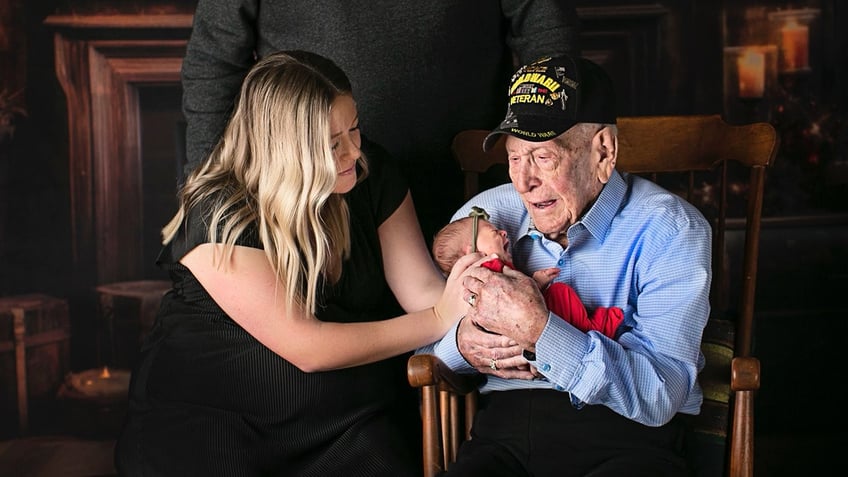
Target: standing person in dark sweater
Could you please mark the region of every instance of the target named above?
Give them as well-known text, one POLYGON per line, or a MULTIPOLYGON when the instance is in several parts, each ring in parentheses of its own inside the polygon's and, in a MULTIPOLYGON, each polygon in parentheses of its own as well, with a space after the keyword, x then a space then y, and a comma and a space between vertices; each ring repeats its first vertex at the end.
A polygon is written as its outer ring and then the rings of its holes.
POLYGON ((164 247, 157 261, 172 277, 173 287, 165 296, 131 379, 127 419, 116 446, 116 467, 121 476, 198 476, 209 477, 306 476, 413 477, 421 473, 416 445, 406 441, 400 411, 417 414, 417 407, 396 408, 402 375, 393 358, 441 337, 468 309, 457 271, 446 280, 433 266, 416 220, 409 190, 395 163, 382 149, 360 137, 357 109, 347 76, 328 59, 301 50, 270 54, 257 63, 245 79, 234 113, 213 153, 187 179, 179 195, 179 210, 163 230, 164 247))
POLYGON ((494 127, 503 116, 502 93, 514 68, 513 57, 523 64, 544 54, 577 53, 578 18, 570 0, 434 0, 420 1, 386 0, 343 0, 322 2, 242 0, 200 0, 196 9, 193 30, 183 65, 184 112, 187 120, 187 170, 193 169, 210 152, 222 131, 243 76, 256 59, 280 49, 306 49, 333 59, 350 77, 359 102, 364 135, 387 149, 406 169, 417 212, 427 243, 462 201, 462 177, 449 151, 453 135, 464 129, 494 127))

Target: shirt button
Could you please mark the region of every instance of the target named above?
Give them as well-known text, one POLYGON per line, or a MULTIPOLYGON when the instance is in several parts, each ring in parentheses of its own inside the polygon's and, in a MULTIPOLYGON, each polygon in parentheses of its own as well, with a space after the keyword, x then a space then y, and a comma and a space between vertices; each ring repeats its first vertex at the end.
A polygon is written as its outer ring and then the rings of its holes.
POLYGON ((563 266, 565 261, 562 258, 558 260, 557 265, 559 266, 563 266))
POLYGON ((552 367, 548 364, 543 364, 541 367, 542 371, 549 371, 551 368, 552 367))
POLYGON ((556 385, 554 386, 555 390, 559 391, 563 391, 564 389, 563 387, 559 385, 556 385))

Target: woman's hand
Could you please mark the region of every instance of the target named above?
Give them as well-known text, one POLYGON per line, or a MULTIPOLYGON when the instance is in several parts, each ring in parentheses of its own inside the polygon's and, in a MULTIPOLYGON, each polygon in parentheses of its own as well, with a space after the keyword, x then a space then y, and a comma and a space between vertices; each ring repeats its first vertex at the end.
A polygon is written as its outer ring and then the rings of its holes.
POLYGON ((443 320, 447 325, 446 331, 450 329, 453 325, 467 313, 469 306, 467 299, 469 293, 467 289, 462 285, 463 279, 469 272, 472 268, 477 267, 487 259, 482 253, 471 253, 460 258, 453 267, 450 274, 447 279, 444 291, 438 301, 434 306, 434 310, 437 317, 443 320))

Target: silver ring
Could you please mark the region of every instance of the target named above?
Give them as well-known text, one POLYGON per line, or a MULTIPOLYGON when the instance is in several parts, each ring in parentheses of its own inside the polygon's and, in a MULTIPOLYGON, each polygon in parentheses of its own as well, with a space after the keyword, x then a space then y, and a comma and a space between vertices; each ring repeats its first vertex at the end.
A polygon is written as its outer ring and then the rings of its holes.
POLYGON ((477 296, 476 294, 472 293, 471 294, 467 300, 468 304, 472 307, 474 307, 476 306, 477 296))
POLYGON ((496 359, 491 359, 490 362, 490 367, 491 369, 496 371, 498 370, 497 361, 496 359))

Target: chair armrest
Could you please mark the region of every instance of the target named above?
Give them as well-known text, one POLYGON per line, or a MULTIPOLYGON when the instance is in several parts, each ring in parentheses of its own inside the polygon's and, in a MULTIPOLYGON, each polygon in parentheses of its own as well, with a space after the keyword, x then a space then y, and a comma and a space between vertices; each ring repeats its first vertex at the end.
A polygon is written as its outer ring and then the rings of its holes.
POLYGON ((730 462, 728 476, 733 477, 752 477, 754 462, 754 407, 753 398, 754 392, 760 388, 760 363, 758 359, 753 357, 734 357, 731 362, 731 388, 735 393, 733 412, 732 429, 730 443, 730 462))
POLYGON ((411 356, 408 361, 407 371, 409 384, 416 388, 433 385, 437 386, 439 390, 453 392, 461 395, 465 395, 476 390, 482 379, 480 374, 460 374, 453 371, 436 356, 428 354, 417 354, 411 356))
POLYGON ((734 391, 751 391, 758 390, 760 386, 760 363, 758 359, 754 357, 734 357, 731 362, 731 389, 734 391))

